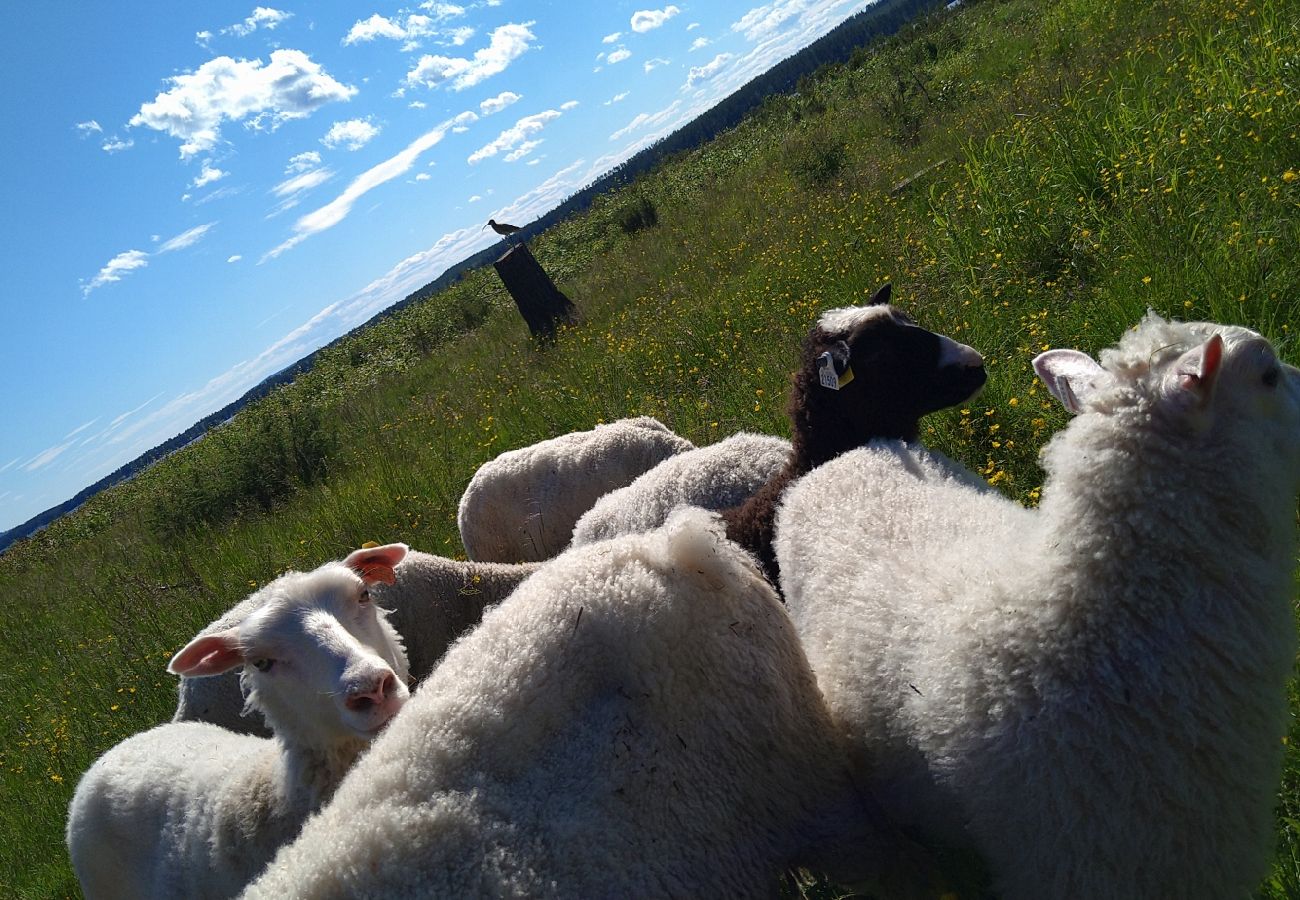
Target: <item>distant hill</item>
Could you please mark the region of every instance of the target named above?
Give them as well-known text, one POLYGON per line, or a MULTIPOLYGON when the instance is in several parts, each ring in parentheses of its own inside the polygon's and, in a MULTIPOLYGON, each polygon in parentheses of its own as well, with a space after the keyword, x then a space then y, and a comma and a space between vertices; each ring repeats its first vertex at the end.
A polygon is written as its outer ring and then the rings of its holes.
MULTIPOLYGON (((671 155, 696 148, 736 124, 771 96, 793 91, 801 79, 824 66, 846 62, 873 42, 891 35, 919 15, 946 5, 944 0, 878 0, 802 50, 761 74, 680 129, 647 147, 522 229, 516 237, 527 240, 590 206, 597 196, 626 185, 671 155)), ((198 421, 190 428, 153 448, 77 493, 74 497, 0 534, 0 552, 16 541, 32 535, 103 490, 128 479, 169 454, 201 438, 208 430, 229 420, 244 407, 268 395, 275 388, 310 370, 321 353, 379 320, 447 288, 466 273, 489 264, 500 254, 500 246, 494 245, 451 266, 438 277, 324 347, 263 380, 232 403, 198 421)))

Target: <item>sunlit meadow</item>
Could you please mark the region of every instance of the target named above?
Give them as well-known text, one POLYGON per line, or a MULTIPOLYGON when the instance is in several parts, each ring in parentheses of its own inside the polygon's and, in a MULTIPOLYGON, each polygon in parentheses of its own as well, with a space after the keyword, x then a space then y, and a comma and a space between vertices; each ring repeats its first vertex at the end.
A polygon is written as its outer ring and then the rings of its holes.
MULTIPOLYGON (((1010 496, 1035 504, 1041 482, 1036 453, 1065 418, 1032 378, 1031 357, 1052 346, 1099 350, 1151 307, 1166 315, 1246 324, 1276 340, 1292 363, 1291 325, 1300 323, 1300 17, 1285 0, 1166 0, 1149 5, 1110 0, 987 0, 948 11, 803 83, 709 145, 686 153, 535 241, 534 253, 581 310, 582 322, 546 345, 533 344, 492 270, 478 273, 330 349, 314 370, 191 446, 0 557, 6 663, 0 671, 0 871, 13 879, 0 892, 32 897, 76 895, 61 838, 66 805, 78 776, 96 755, 129 734, 169 718, 176 699, 165 661, 192 634, 259 584, 290 568, 310 567, 369 541, 403 541, 427 551, 456 556, 455 503, 476 466, 506 449, 627 415, 651 414, 699 444, 745 429, 786 434, 785 389, 799 340, 821 309, 863 301, 885 280, 920 322, 976 346, 987 358, 991 382, 975 401, 927 420, 924 441, 962 460, 1010 496), (618 224, 625 209, 649 201, 659 224, 629 233, 618 224)), ((1300 755, 1292 748, 1278 806, 1278 858, 1261 897, 1300 897, 1300 755)))

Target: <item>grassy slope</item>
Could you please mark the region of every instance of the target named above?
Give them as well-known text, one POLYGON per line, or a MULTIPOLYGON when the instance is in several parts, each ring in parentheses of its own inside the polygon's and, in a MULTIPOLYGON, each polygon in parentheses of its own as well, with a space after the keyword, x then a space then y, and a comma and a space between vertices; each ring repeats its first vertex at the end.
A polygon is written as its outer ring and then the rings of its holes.
MULTIPOLYGON (((162 667, 179 644, 258 583, 290 567, 310 567, 373 538, 456 555, 455 502, 476 465, 504 450, 623 415, 651 413, 700 444, 742 429, 782 432, 786 375, 800 337, 820 309, 863 299, 885 279, 921 322, 953 334, 986 352, 992 379, 976 403, 932 418, 925 440, 973 466, 1009 494, 1032 504, 1041 478, 1036 452, 1065 418, 1033 383, 1028 360, 1045 346, 1105 347, 1150 305, 1165 314, 1248 324, 1286 345, 1299 303, 1300 40, 1292 6, 1282 0, 1164 0, 1151 6, 1112 0, 988 0, 942 18, 913 39, 829 73, 705 147, 677 158, 632 188, 655 202, 661 225, 628 238, 610 224, 627 195, 609 198, 535 242, 534 251, 583 311, 585 322, 544 351, 534 348, 492 274, 483 272, 336 351, 299 385, 0 558, 5 665, 0 670, 0 871, 20 873, 8 889, 20 896, 76 894, 62 847, 62 817, 76 777, 95 756, 124 736, 170 717, 175 689, 162 667), (890 187, 941 158, 948 161, 894 195, 890 187)), ((1266 896, 1300 896, 1300 753, 1291 752, 1278 818, 1279 857, 1266 896)))

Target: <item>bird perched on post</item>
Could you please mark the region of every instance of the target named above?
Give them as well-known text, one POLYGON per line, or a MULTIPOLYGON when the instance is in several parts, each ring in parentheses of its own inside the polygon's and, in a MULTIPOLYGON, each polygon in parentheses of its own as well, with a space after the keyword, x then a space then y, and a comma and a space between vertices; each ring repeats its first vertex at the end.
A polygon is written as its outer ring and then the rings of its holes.
POLYGON ((503 223, 498 223, 493 219, 489 219, 488 223, 484 227, 491 227, 497 233, 503 236, 508 236, 520 230, 519 226, 503 223))

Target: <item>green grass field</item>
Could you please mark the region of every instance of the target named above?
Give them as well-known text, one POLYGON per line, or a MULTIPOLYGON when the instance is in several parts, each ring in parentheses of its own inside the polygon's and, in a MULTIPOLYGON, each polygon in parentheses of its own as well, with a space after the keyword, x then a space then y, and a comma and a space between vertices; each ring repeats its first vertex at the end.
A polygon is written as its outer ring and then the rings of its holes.
MULTIPOLYGON (((1029 360, 1046 347, 1102 348, 1151 308, 1169 316, 1245 324, 1273 338, 1290 362, 1300 362, 1289 336, 1300 315, 1300 14, 1288 0, 1055 0, 985 0, 944 13, 769 102, 742 124, 701 149, 681 155, 533 242, 534 253, 581 310, 583 321, 546 347, 534 346, 494 274, 480 272, 331 350, 314 370, 199 441, 0 556, 4 664, 0 669, 0 896, 77 896, 63 844, 63 816, 77 777, 96 756, 127 735, 170 718, 176 698, 166 661, 196 631, 261 583, 289 568, 309 568, 374 539, 456 556, 455 503, 476 466, 504 450, 627 415, 652 414, 698 444, 744 429, 787 434, 784 391, 799 341, 821 309, 864 301, 884 280, 919 322, 971 344, 986 354, 990 384, 971 404, 927 419, 922 439, 970 465, 1007 494, 1032 505, 1042 480, 1036 453, 1066 417, 1034 382, 1029 360), (621 213, 645 199, 655 206, 659 224, 628 235, 617 225, 621 213)), ((1276 863, 1259 896, 1300 898, 1300 698, 1293 686, 1288 765, 1278 802, 1276 863)))

